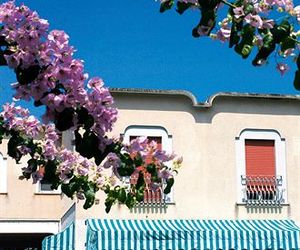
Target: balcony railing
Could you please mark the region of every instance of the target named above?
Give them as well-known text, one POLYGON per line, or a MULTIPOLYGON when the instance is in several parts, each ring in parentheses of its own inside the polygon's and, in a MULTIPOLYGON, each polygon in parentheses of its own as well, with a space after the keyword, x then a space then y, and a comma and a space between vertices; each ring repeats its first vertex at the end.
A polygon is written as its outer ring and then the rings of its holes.
MULTIPOLYGON (((146 181, 146 186, 144 190, 144 194, 143 201, 140 202, 139 205, 146 206, 160 205, 164 205, 171 202, 170 197, 167 196, 169 195, 164 194, 163 189, 165 184, 161 183, 154 188, 151 188, 149 184, 149 187, 146 181)), ((131 177, 129 178, 125 178, 123 181, 129 185, 129 183, 131 183, 133 178, 135 178, 136 177, 131 177)), ((138 180, 134 180, 135 183, 138 180)))
POLYGON ((160 204, 165 203, 164 199, 163 198, 164 195, 161 187, 160 187, 155 190, 153 190, 149 188, 145 188, 144 195, 143 205, 144 204, 160 204))
POLYGON ((243 187, 243 201, 249 206, 281 206, 284 202, 283 195, 282 180, 282 176, 247 176, 241 175, 241 183, 243 187))

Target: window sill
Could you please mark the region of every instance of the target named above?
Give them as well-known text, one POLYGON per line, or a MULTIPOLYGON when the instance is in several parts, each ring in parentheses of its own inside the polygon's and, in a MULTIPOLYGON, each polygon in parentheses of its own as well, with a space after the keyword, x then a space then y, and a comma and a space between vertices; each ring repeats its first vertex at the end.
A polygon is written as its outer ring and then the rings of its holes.
POLYGON ((291 205, 288 203, 284 203, 277 205, 267 204, 257 205, 255 204, 251 205, 244 203, 240 202, 242 203, 236 203, 236 206, 242 206, 247 207, 245 206, 252 207, 279 207, 284 206, 286 207, 291 205))
POLYGON ((135 206, 140 207, 158 207, 169 206, 173 206, 177 204, 174 202, 170 202, 154 203, 146 203, 140 202, 142 203, 139 203, 135 206))
POLYGON ((8 192, 0 192, 0 195, 8 195, 8 192))
POLYGON ((35 195, 60 195, 63 193, 59 191, 38 191, 40 192, 35 192, 35 195))

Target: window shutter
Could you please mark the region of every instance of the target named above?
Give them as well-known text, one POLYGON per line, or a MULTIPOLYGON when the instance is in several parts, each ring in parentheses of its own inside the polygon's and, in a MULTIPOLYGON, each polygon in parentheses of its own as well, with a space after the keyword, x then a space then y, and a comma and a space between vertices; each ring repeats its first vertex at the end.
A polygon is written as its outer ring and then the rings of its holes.
POLYGON ((275 161, 275 153, 274 140, 245 140, 246 165, 246 176, 276 176, 275 161))

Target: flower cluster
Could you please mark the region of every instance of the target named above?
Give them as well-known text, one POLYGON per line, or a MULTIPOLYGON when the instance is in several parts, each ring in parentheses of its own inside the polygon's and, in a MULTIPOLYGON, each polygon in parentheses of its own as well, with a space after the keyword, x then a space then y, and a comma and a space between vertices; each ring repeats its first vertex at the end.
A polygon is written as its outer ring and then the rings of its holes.
POLYGON ((0 21, 1 25, 0 36, 0 42, 5 48, 1 54, 4 58, 8 66, 16 72, 18 82, 12 86, 15 91, 14 99, 19 99, 28 100, 33 99, 36 105, 46 105, 46 112, 43 118, 45 122, 52 121, 56 123, 58 129, 62 131, 74 127, 82 126, 79 115, 76 111, 80 108, 86 110, 92 119, 89 129, 95 133, 99 140, 99 149, 104 150, 106 143, 104 136, 106 132, 111 130, 117 116, 117 110, 111 106, 113 104, 113 100, 108 90, 104 85, 102 80, 98 78, 93 78, 88 81, 89 90, 86 90, 85 83, 88 77, 84 72, 83 61, 73 58, 74 48, 69 45, 68 36, 64 31, 55 30, 48 32, 49 23, 46 20, 39 18, 38 14, 27 7, 23 5, 18 8, 12 1, 0 5, 0 21), (68 113, 71 121, 66 125, 62 119, 68 113))
MULTIPOLYGON (((3 111, 0 113, 2 133, 10 135, 8 154, 17 160, 26 155, 30 155, 31 159, 28 162, 27 167, 22 168, 23 174, 23 178, 33 178, 33 184, 45 178, 51 183, 57 180, 56 187, 61 184, 67 185, 74 179, 83 178, 81 182, 93 183, 97 189, 103 189, 102 185, 103 183, 102 166, 96 166, 94 162, 84 157, 77 153, 63 147, 59 142, 60 137, 55 128, 54 124, 42 124, 34 117, 30 115, 28 110, 16 105, 13 103, 3 105, 3 111), (47 178, 48 172, 52 172, 53 176, 47 178)), ((82 189, 79 184, 78 189, 73 193, 82 199, 86 198, 82 189)))
MULTIPOLYGON (((292 57, 293 61, 297 62, 296 50, 299 50, 299 42, 300 5, 295 6, 293 0, 236 0, 232 2, 225 0, 197 0, 193 1, 187 0, 180 0, 176 1, 170 0, 161 0, 161 12, 171 8, 174 3, 177 2, 177 12, 180 14, 191 8, 200 10, 201 18, 199 23, 193 30, 193 37, 209 36, 222 42, 229 42, 229 48, 234 47, 235 52, 242 56, 242 58, 247 58, 256 46, 258 52, 252 62, 253 66, 260 66, 265 64, 273 52, 275 54, 276 68, 282 76, 290 68, 285 61, 288 57, 292 57), (217 17, 222 15, 225 12, 218 10, 224 5, 229 6, 227 16, 218 22, 217 17)), ((296 89, 300 90, 300 60, 299 58, 297 63, 298 69, 295 76, 294 85, 296 89)))
MULTIPOLYGON (((167 167, 165 163, 173 159, 174 155, 167 155, 164 151, 160 150, 154 142, 149 143, 143 139, 136 139, 130 145, 125 145, 119 140, 113 140, 107 137, 106 133, 111 130, 117 117, 117 110, 112 106, 113 98, 101 79, 96 77, 88 80, 88 76, 84 72, 83 61, 73 58, 74 48, 69 45, 68 36, 64 31, 55 30, 48 32, 49 25, 47 21, 40 18, 36 12, 23 5, 19 7, 11 1, 0 5, 0 65, 10 67, 16 74, 17 82, 12 85, 15 101, 22 100, 33 101, 35 106, 45 105, 46 109, 42 122, 30 115, 28 110, 13 104, 5 104, 0 115, 0 144, 4 136, 8 136, 8 155, 19 162, 24 155, 28 156, 27 166, 22 168, 23 174, 22 178, 32 178, 34 183, 43 179, 51 184, 51 189, 56 189, 60 186, 63 193, 72 199, 75 195, 79 199, 85 199, 84 208, 89 208, 94 204, 96 192, 101 189, 107 193, 106 209, 107 213, 118 197, 118 201, 125 204, 130 208, 135 205, 138 195, 146 185, 154 184, 162 179, 167 181, 167 193, 173 184, 172 169, 167 167), (64 148, 60 141, 61 132, 70 129, 73 133, 76 152, 64 148), (118 189, 116 185, 122 177, 131 177, 139 173, 138 182, 132 189, 118 189)), ((177 167, 181 164, 177 161, 177 167)))
POLYGON ((15 103, 9 104, 8 103, 3 106, 3 110, 0 114, 4 119, 6 123, 7 129, 12 130, 19 131, 20 133, 32 138, 36 139, 41 131, 41 125, 40 123, 34 116, 30 115, 28 109, 25 109, 19 106, 15 106, 15 103))
POLYGON ((131 140, 129 144, 122 144, 118 152, 112 153, 109 154, 103 164, 103 168, 112 170, 112 176, 119 178, 112 181, 110 178, 110 182, 104 185, 107 195, 106 206, 108 212, 110 208, 116 201, 125 202, 130 207, 143 200, 145 194, 151 190, 155 191, 159 188, 163 188, 165 194, 169 193, 174 182, 174 174, 176 173, 182 162, 182 158, 174 160, 176 156, 173 154, 169 154, 165 151, 161 149, 157 142, 149 140, 147 137, 138 137, 135 139, 131 140))

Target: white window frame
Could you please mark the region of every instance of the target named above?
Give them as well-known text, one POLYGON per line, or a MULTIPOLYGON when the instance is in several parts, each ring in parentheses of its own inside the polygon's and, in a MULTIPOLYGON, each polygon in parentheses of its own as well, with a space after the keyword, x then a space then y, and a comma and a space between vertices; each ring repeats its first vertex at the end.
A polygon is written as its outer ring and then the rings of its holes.
MULTIPOLYGON (((173 152, 172 149, 172 136, 168 134, 167 130, 164 128, 160 126, 156 126, 136 125, 132 125, 128 127, 125 130, 124 134, 122 134, 124 143, 127 144, 130 142, 130 138, 131 136, 146 137, 161 137, 162 150, 163 150, 170 154, 173 152)), ((170 193, 168 194, 164 194, 164 198, 166 203, 174 203, 174 186, 173 186, 170 193)), ((167 166, 173 163, 169 162, 165 164, 167 165, 167 166)))
POLYGON ((244 129, 240 134, 235 140, 236 150, 236 155, 237 177, 237 204, 244 204, 243 200, 243 186, 241 180, 241 176, 246 174, 246 169, 245 146, 245 140, 251 139, 254 140, 273 140, 275 148, 275 170, 276 175, 282 176, 282 183, 281 187, 283 191, 283 195, 284 203, 286 204, 288 200, 287 194, 286 171, 286 159, 285 140, 276 130, 266 129, 244 129))
MULTIPOLYGON (((75 151, 74 140, 74 131, 70 129, 69 130, 62 132, 60 136, 60 142, 62 145, 64 147, 69 150, 74 151, 75 151)), ((62 194, 60 186, 57 190, 42 190, 42 183, 40 182, 38 182, 36 186, 36 194, 62 194)))
POLYGON ((5 158, 0 152, 0 194, 7 194, 8 191, 7 184, 8 175, 7 170, 7 158, 5 158))
POLYGON ((35 193, 38 194, 47 194, 51 195, 55 194, 55 195, 59 194, 58 195, 62 194, 60 186, 57 190, 42 190, 42 184, 39 180, 39 183, 38 181, 36 185, 36 189, 35 193))

